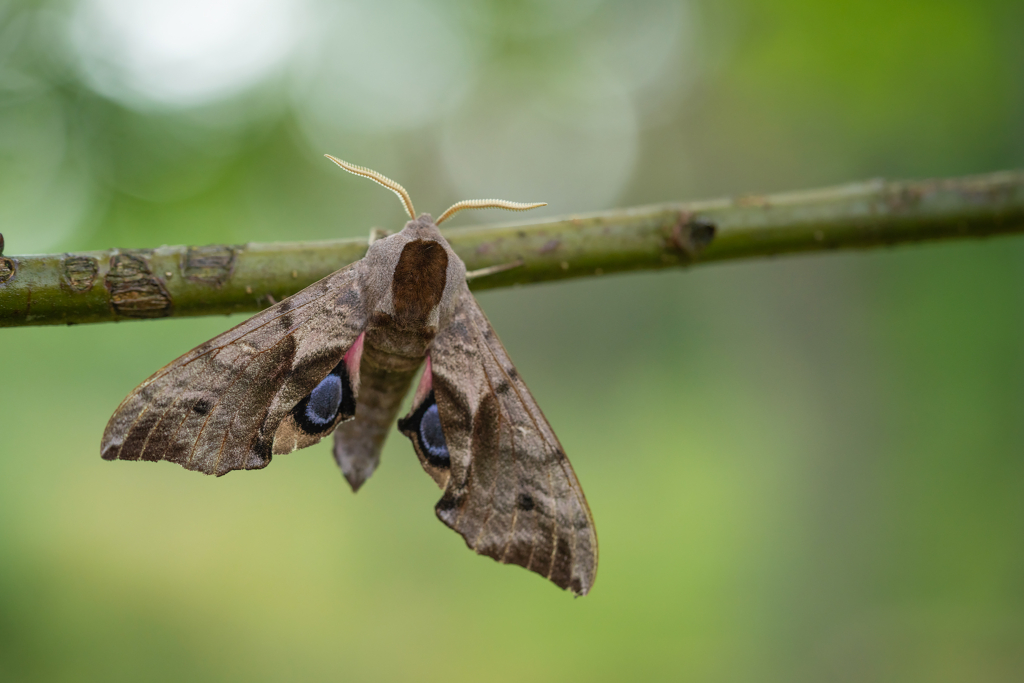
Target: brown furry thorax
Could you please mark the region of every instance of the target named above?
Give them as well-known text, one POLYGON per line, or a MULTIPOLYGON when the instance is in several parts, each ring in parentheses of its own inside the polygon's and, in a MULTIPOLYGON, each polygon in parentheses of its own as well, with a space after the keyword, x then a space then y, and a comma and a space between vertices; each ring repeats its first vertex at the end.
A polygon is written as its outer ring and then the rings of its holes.
POLYGON ((433 337, 450 319, 458 286, 465 281, 465 266, 447 243, 429 214, 423 214, 408 222, 400 232, 375 241, 367 251, 369 298, 372 302, 372 314, 365 341, 382 353, 403 356, 422 356, 433 337))

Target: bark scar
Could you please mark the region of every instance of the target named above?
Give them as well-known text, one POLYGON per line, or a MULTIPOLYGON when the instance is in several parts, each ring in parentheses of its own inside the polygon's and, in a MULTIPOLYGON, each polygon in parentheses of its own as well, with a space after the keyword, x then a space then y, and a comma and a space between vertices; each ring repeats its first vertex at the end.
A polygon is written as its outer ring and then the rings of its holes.
POLYGON ((671 230, 668 247, 681 254, 689 261, 695 261, 700 254, 713 240, 716 234, 717 228, 716 224, 709 219, 695 215, 687 211, 680 211, 677 220, 671 230))
POLYGON ((219 288, 225 284, 232 275, 235 262, 236 249, 223 245, 211 245, 199 247, 188 247, 181 266, 184 277, 189 280, 208 284, 219 288))
POLYGON ((73 256, 67 253, 62 260, 62 276, 61 284, 73 292, 86 292, 92 289, 98 270, 98 261, 95 257, 81 256, 73 256))
POLYGON ((13 278, 16 272, 16 264, 14 260, 4 257, 0 257, 0 284, 4 284, 13 278))
POLYGON ((110 258, 110 269, 105 278, 105 284, 110 293, 110 303, 116 314, 132 318, 154 318, 170 316, 172 300, 164 285, 153 273, 148 261, 148 251, 118 251, 110 258))

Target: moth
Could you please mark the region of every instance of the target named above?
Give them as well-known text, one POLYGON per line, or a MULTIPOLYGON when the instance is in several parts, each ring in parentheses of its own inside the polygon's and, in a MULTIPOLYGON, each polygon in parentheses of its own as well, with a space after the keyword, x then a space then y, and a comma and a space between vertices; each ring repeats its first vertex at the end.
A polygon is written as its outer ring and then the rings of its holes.
POLYGON ((189 470, 220 476, 234 470, 263 469, 277 456, 307 447, 334 432, 334 458, 354 492, 378 467, 382 446, 419 369, 423 368, 409 414, 398 420, 398 429, 410 439, 421 464, 444 493, 434 508, 439 520, 459 533, 474 552, 531 570, 579 596, 591 590, 596 574, 598 550, 592 515, 577 478, 559 442, 468 287, 466 268, 437 227, 461 209, 498 208, 519 211, 545 205, 493 200, 469 200, 456 203, 434 221, 428 213, 417 216, 407 190, 381 174, 326 155, 342 169, 374 181, 398 194, 410 219, 400 232, 372 241, 364 258, 330 275, 171 362, 132 391, 112 415, 102 438, 101 453, 105 460, 171 461, 189 470))

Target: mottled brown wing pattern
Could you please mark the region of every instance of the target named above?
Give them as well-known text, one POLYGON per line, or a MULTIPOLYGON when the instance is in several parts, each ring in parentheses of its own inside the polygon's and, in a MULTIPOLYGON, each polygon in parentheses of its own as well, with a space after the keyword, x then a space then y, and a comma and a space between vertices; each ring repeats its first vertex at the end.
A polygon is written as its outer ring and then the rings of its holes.
POLYGON ((445 491, 435 510, 440 519, 463 536, 470 548, 501 562, 521 565, 580 595, 587 594, 595 579, 598 556, 597 542, 590 510, 572 468, 557 439, 470 291, 465 286, 460 294, 453 320, 435 339, 430 352, 431 391, 422 385, 411 417, 426 400, 436 400, 450 460, 450 474, 445 478, 426 460, 416 439, 412 439, 425 467, 445 491))
POLYGON ((283 420, 291 420, 288 412, 337 366, 362 331, 366 318, 362 289, 364 265, 360 261, 319 281, 177 359, 146 380, 125 399, 107 424, 101 447, 103 459, 170 461, 192 470, 220 475, 236 469, 259 469, 269 464, 272 454, 311 444, 331 430, 298 444, 275 445, 275 436, 283 420))

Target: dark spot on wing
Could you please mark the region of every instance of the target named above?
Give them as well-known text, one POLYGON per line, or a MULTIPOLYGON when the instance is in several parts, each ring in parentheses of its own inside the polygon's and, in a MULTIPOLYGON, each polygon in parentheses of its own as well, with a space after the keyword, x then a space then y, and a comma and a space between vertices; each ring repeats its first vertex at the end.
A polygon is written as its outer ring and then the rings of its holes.
POLYGON ((200 415, 205 415, 209 413, 212 408, 212 405, 210 401, 206 399, 199 399, 192 407, 192 411, 200 415))
POLYGON ((510 384, 504 380, 500 380, 495 388, 495 392, 502 395, 508 393, 510 389, 510 384))
POLYGON ((462 502, 462 498, 449 491, 444 494, 435 507, 436 514, 443 520, 451 516, 451 513, 458 509, 462 502))
POLYGON ((529 494, 521 493, 517 496, 516 505, 520 510, 526 511, 530 511, 534 509, 535 505, 533 498, 529 494))
POLYGON ((509 366, 511 367, 506 368, 506 373, 510 379, 514 381, 519 377, 517 369, 513 366, 509 366))
POLYGON ((255 456, 265 463, 269 463, 272 457, 272 453, 273 439, 260 436, 256 439, 252 446, 251 451, 255 456))
POLYGON ((438 241, 418 239, 408 242, 404 247, 395 269, 392 287, 396 322, 405 327, 414 327, 423 325, 432 309, 440 303, 447 279, 448 256, 443 246, 438 241))
POLYGON ((293 318, 290 314, 286 313, 281 315, 278 319, 278 326, 281 331, 287 331, 291 329, 293 325, 293 318))
POLYGON ((362 292, 358 287, 352 286, 346 286, 341 291, 336 300, 340 307, 355 307, 360 305, 362 300, 362 292))
POLYGON ((556 550, 549 570, 550 574, 550 580, 560 587, 565 588, 569 586, 571 577, 571 551, 568 539, 564 533, 560 533, 557 537, 556 542, 556 550))
POLYGON ((573 520, 573 524, 575 529, 580 530, 586 529, 590 527, 590 523, 588 519, 581 509, 577 509, 576 513, 573 520))

